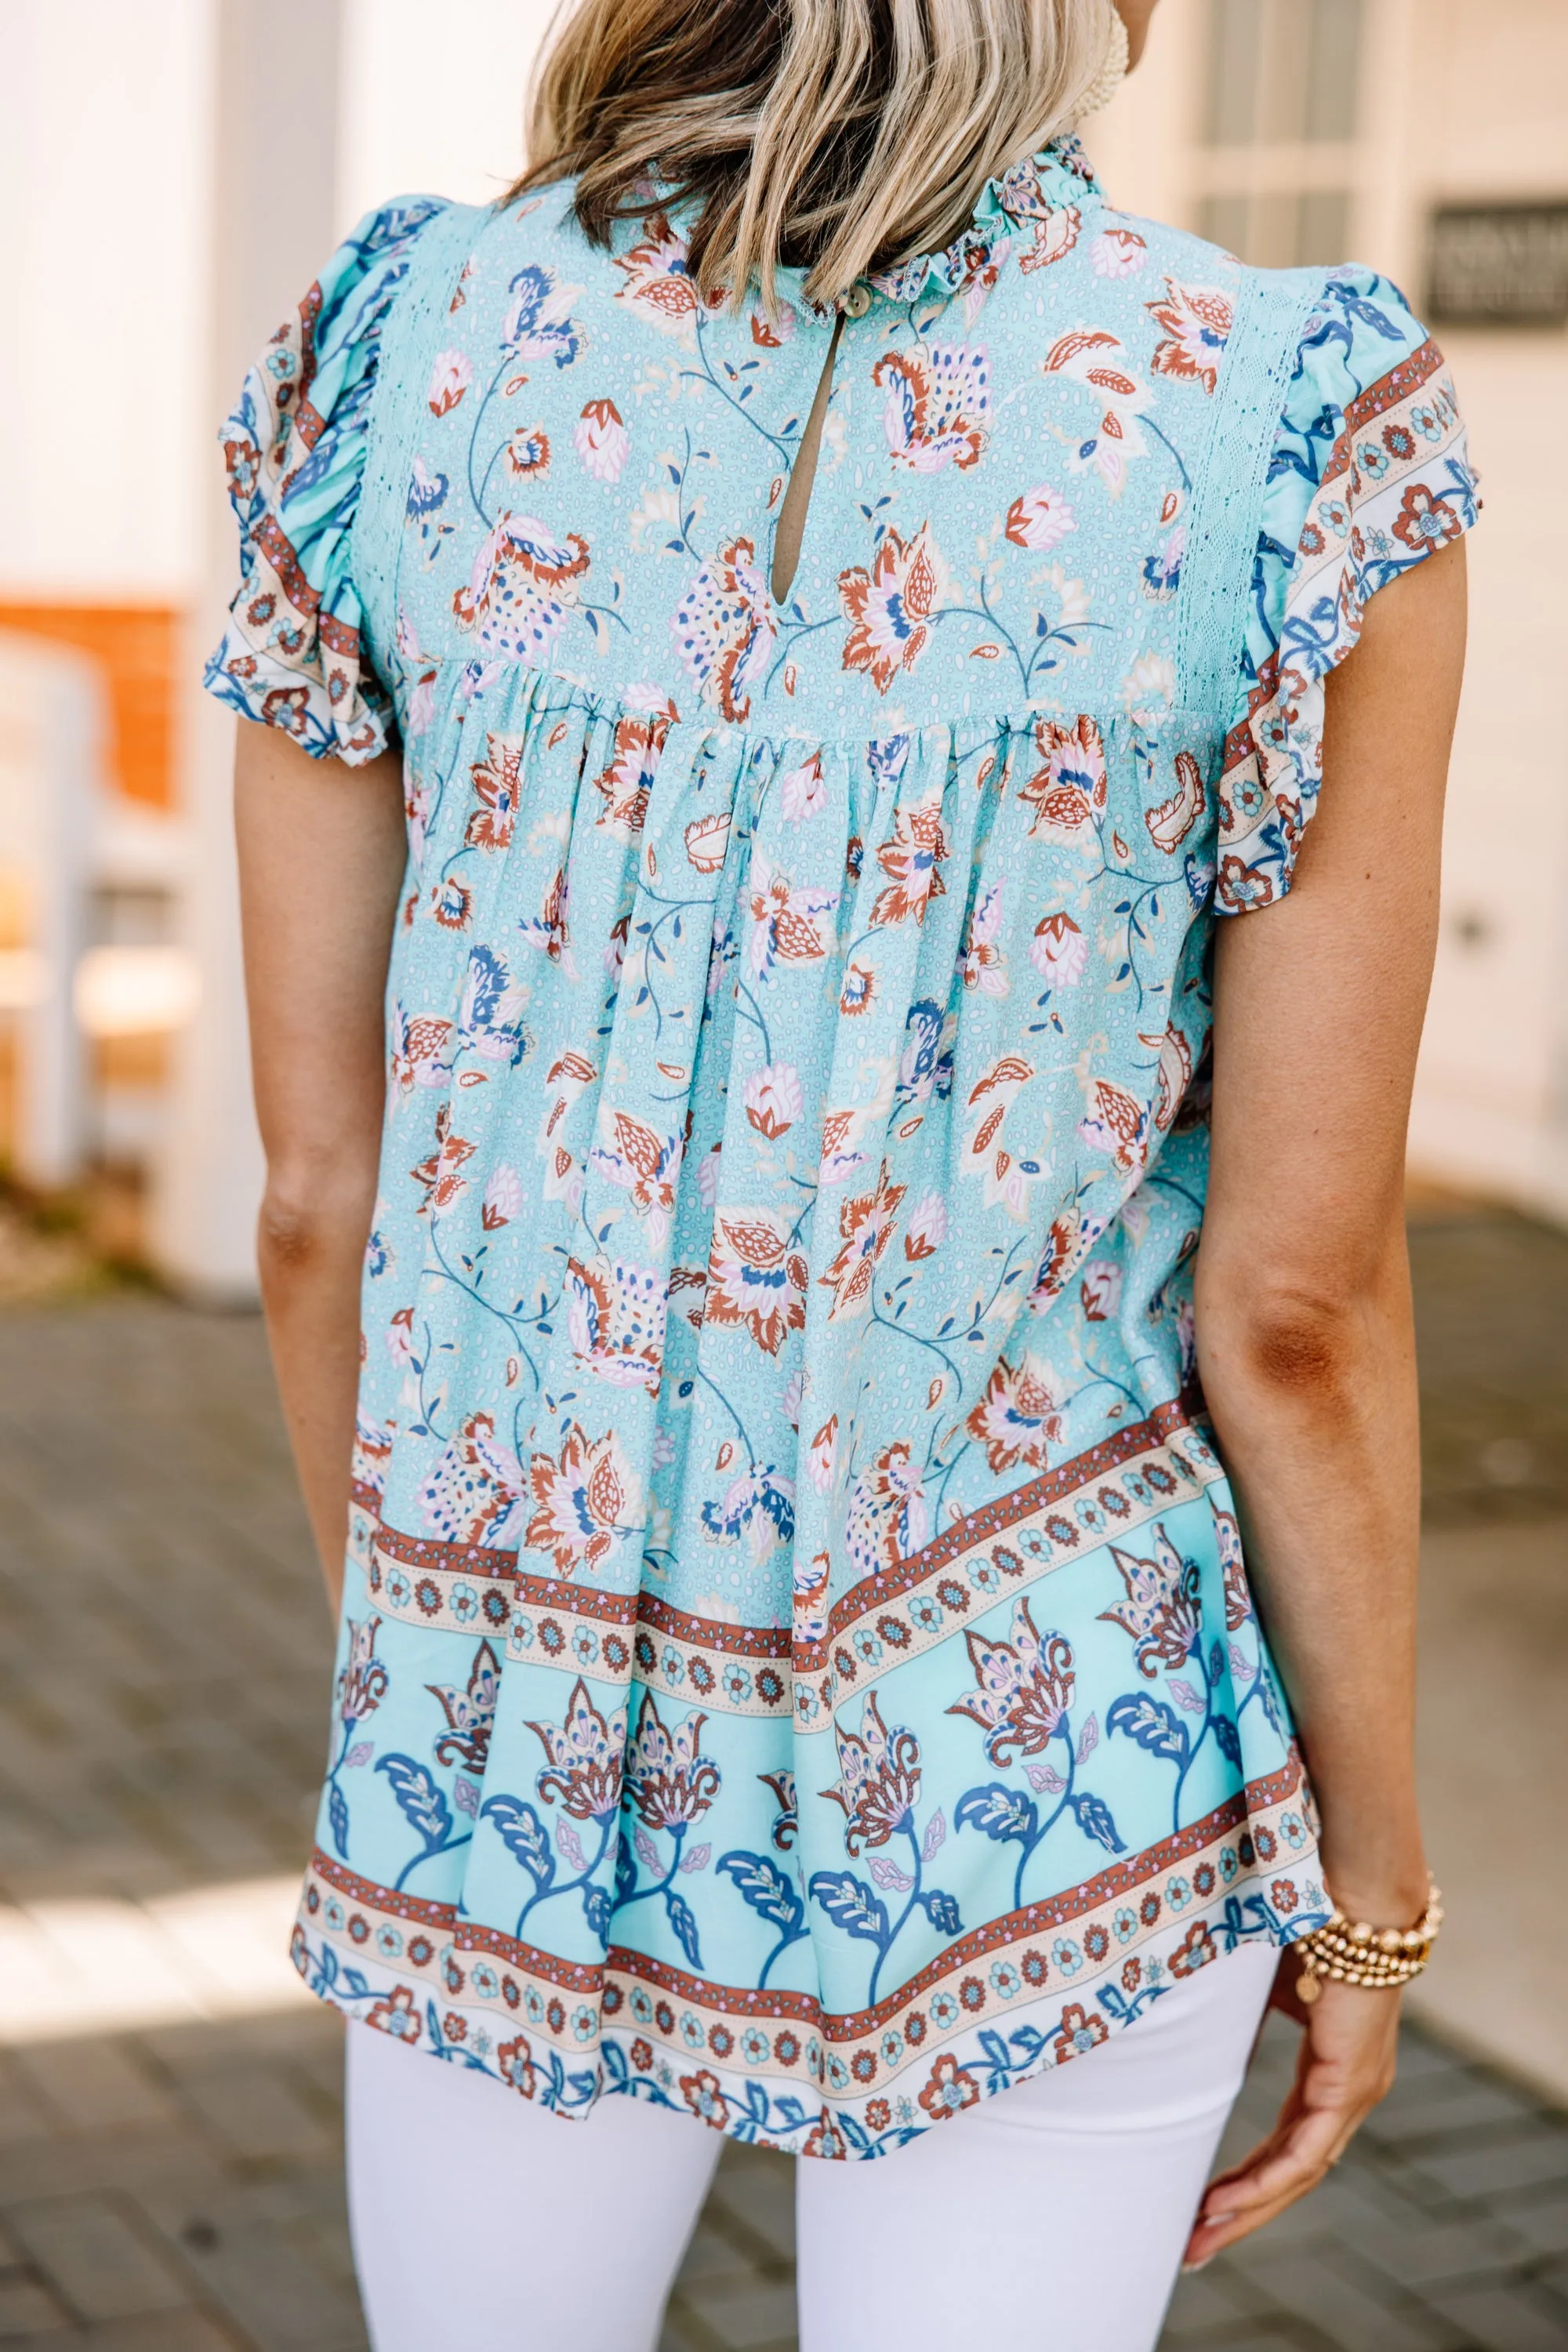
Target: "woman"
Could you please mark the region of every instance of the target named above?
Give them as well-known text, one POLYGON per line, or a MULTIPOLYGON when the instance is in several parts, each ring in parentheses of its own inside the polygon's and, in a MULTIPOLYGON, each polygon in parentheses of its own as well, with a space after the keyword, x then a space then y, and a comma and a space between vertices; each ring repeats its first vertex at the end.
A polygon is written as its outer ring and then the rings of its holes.
POLYGON ((788 9, 589 0, 558 29, 533 100, 530 174, 491 209, 405 198, 363 223, 271 346, 226 431, 246 573, 210 681, 243 715, 237 807, 258 1097, 269 1161, 260 1262, 279 1381, 329 1585, 343 1607, 331 1764, 295 1950, 311 1987, 348 2014, 350 2172, 357 2255, 375 2346, 647 2347, 725 2132, 798 2154, 803 2344, 1151 2347, 1179 2262, 1203 2263, 1313 2187, 1392 2079, 1398 1992, 1432 1929, 1410 1762, 1417 1452, 1401 1147, 1436 916, 1440 799, 1460 667, 1471 479, 1443 362, 1391 287, 1364 269, 1270 274, 1109 205, 1070 131, 1142 45, 1149 0, 795 0, 788 9), (1204 2195, 1203 2181, 1269 1997, 1304 2027, 1299 2079, 1270 2140, 1204 2195), (1398 1937, 1338 1976, 1333 1906, 1398 1937))

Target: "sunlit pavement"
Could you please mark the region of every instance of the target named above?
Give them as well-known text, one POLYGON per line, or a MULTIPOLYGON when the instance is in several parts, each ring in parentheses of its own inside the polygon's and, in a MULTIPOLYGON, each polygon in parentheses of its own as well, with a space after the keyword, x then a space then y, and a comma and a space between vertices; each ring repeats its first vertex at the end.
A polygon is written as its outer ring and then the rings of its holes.
MULTIPOLYGON (((339 2186, 339 2027, 299 1990, 279 1947, 310 1827, 328 1693, 328 1628, 288 1469, 259 1327, 124 1292, 0 1312, 0 2343, 142 2352, 347 2352, 363 2346, 339 2186)), ((1305 2206, 1180 2289, 1164 2344, 1179 2352, 1563 2352, 1568 2346, 1568 2119, 1538 2095, 1543 2085, 1568 2105, 1568 2042, 1558 1994, 1568 1936, 1558 1818, 1568 1765, 1561 1695, 1568 1610, 1568 1240, 1512 1220, 1436 1211, 1414 1228, 1432 1462, 1423 1761, 1432 1841, 1451 1916, 1423 2012, 1443 2033, 1409 2030, 1399 2086, 1328 2186, 1305 2206)), ((793 2344, 789 2161, 730 2148, 669 2313, 666 2352, 783 2352, 793 2344)), ((1232 2138, 1263 2127, 1289 2073, 1289 2036, 1267 2039, 1232 2138)))

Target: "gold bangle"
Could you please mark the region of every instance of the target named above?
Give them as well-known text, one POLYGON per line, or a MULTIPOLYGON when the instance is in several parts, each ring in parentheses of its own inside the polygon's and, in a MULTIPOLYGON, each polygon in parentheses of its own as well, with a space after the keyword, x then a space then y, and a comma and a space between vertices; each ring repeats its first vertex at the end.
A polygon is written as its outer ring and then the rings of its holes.
POLYGON ((1429 1899, 1423 1917, 1413 1929, 1377 1928, 1364 1922, 1352 1922, 1336 1906, 1330 1919, 1292 1946, 1301 1963, 1296 1987, 1298 1999, 1309 2006, 1320 1998, 1324 1979, 1376 1990, 1402 1986, 1425 1969, 1444 1916, 1439 1891, 1429 1876, 1429 1899))

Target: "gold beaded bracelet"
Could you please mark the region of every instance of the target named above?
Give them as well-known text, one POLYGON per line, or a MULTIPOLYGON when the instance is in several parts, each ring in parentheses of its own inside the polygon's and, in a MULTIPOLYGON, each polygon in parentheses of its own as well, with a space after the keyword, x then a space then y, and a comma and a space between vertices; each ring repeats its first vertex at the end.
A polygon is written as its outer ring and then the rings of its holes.
POLYGON ((1402 1986, 1425 1969, 1444 1916, 1439 1891, 1429 1876, 1429 1900, 1422 1920, 1412 1929, 1376 1928, 1363 1922, 1351 1922, 1337 1906, 1329 1921, 1300 1939, 1293 1947, 1301 1963, 1296 1987, 1298 1999, 1309 2005, 1320 1999, 1325 1979, 1375 1989, 1402 1986))

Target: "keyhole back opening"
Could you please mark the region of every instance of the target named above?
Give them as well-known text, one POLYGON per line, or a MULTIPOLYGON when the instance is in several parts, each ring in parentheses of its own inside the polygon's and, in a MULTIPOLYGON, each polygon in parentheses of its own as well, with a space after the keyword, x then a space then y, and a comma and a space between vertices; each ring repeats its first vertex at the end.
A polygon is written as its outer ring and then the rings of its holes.
POLYGON ((788 597, 797 570, 805 521, 811 499, 823 431, 830 399, 837 355, 846 321, 842 310, 836 320, 825 361, 781 506, 773 540, 771 586, 774 602, 782 606, 788 597))

